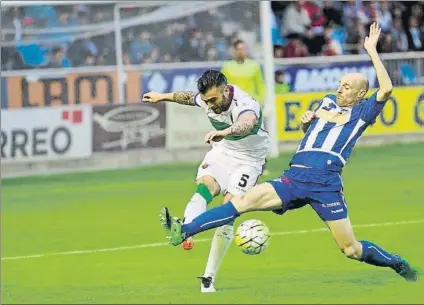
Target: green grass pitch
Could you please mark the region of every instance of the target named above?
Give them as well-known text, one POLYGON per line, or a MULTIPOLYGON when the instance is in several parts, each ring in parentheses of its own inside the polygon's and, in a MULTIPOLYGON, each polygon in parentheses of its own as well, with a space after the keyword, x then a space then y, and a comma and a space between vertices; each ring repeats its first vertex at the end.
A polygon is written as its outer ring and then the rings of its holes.
MULTIPOLYGON (((217 293, 205 295, 200 293, 200 286, 196 276, 202 275, 209 250, 210 242, 196 242, 194 250, 187 252, 178 247, 164 245, 165 237, 158 220, 158 209, 165 204, 175 213, 181 214, 195 187, 193 181, 198 164, 183 164, 101 172, 11 179, 2 181, 2 274, 2 303, 189 303, 385 303, 424 303, 424 278, 415 283, 408 283, 387 268, 378 268, 346 259, 338 249, 329 232, 315 231, 298 234, 297 230, 311 230, 324 227, 311 208, 307 207, 278 216, 270 212, 258 212, 245 215, 237 220, 236 225, 247 219, 257 218, 265 222, 273 233, 288 232, 293 233, 271 236, 269 248, 259 256, 246 256, 233 244, 221 267, 216 283, 217 293), (155 247, 142 245, 161 243, 155 247), (109 251, 90 251, 107 248, 109 251), (39 254, 39 257, 25 257, 39 254)), ((357 148, 344 172, 345 193, 352 222, 356 225, 357 238, 374 241, 386 249, 405 256, 424 276, 424 144, 399 145, 357 148), (360 225, 389 223, 375 226, 360 225)), ((270 174, 261 181, 278 176, 287 166, 291 154, 283 154, 280 158, 269 162, 270 174)), ((197 239, 211 238, 212 231, 200 234, 197 239)), ((219 197, 211 205, 219 204, 219 197)))

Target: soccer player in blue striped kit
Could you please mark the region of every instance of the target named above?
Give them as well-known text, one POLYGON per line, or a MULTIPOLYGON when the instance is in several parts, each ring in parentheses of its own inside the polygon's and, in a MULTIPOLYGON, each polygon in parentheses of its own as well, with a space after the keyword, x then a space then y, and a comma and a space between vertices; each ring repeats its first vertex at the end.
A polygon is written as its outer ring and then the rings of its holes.
POLYGON ((290 163, 290 168, 282 173, 281 177, 256 186, 243 195, 235 197, 230 201, 219 207, 211 209, 197 217, 190 223, 183 224, 180 219, 171 217, 169 211, 165 206, 160 213, 161 224, 166 230, 171 245, 178 245, 186 239, 200 232, 221 226, 250 211, 273 211, 278 214, 283 214, 288 210, 297 209, 309 204, 327 225, 341 251, 349 258, 380 267, 389 267, 408 281, 417 281, 417 273, 404 258, 390 253, 371 241, 357 240, 353 231, 342 190, 343 186, 340 174, 357 140, 369 125, 374 123, 390 96, 393 88, 390 78, 376 50, 376 47, 381 31, 377 23, 373 23, 370 28, 369 36, 365 39, 364 46, 375 68, 380 88, 369 99, 364 99, 368 89, 368 81, 364 75, 357 73, 349 73, 342 78, 336 95, 326 95, 314 112, 308 111, 301 117, 302 127, 305 134, 297 150, 290 163))

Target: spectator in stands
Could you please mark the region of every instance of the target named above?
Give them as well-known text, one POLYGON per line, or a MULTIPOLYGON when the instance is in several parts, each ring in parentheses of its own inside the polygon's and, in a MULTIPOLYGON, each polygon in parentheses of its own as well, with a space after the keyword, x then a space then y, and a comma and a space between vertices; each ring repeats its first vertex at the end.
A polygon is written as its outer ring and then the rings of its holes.
POLYGON ((355 54, 359 54, 359 52, 363 49, 362 46, 361 41, 363 41, 366 35, 364 24, 362 22, 359 18, 355 18, 351 27, 348 28, 347 34, 347 38, 346 43, 347 43, 349 47, 350 53, 355 54))
POLYGON ((138 39, 136 39, 130 42, 129 49, 129 53, 131 60, 133 64, 139 64, 142 62, 143 58, 148 58, 153 50, 153 44, 151 41, 151 35, 150 33, 146 31, 142 31, 138 39))
POLYGON ((400 18, 396 18, 393 22, 393 27, 391 31, 393 38, 396 43, 396 49, 401 52, 405 52, 408 51, 408 38, 406 33, 402 25, 402 21, 400 18))
MULTIPOLYGON (((79 25, 77 24, 72 24, 69 13, 65 12, 60 12, 58 20, 49 20, 48 25, 47 23, 47 28, 64 28, 69 27, 73 25, 79 25)), ((66 32, 58 32, 60 33, 42 35, 42 38, 53 39, 55 39, 56 44, 57 43, 62 43, 62 47, 67 47, 70 42, 71 44, 71 38, 70 33, 66 32)), ((74 22, 78 22, 78 20, 74 20, 74 22)))
POLYGON ((320 34, 323 33, 324 29, 324 25, 326 21, 326 18, 325 18, 321 8, 313 1, 303 1, 303 5, 302 6, 306 11, 307 12, 310 19, 311 23, 310 25, 314 33, 320 34))
POLYGON ((371 24, 374 20, 372 19, 376 17, 375 10, 372 3, 368 1, 357 1, 357 9, 358 7, 357 14, 358 18, 360 18, 363 24, 367 26, 367 25, 371 24))
POLYGON ((167 63, 169 63, 173 61, 173 58, 170 53, 165 53, 161 58, 160 62, 167 63))
POLYGON ((253 60, 248 58, 248 50, 243 40, 238 40, 233 44, 234 55, 234 59, 224 64, 222 68, 222 72, 227 78, 229 83, 236 85, 249 94, 260 103, 264 102, 266 91, 260 64, 253 60))
POLYGON ((281 45, 274 45, 274 58, 283 58, 284 56, 284 47, 281 45))
POLYGON ((156 41, 157 46, 160 48, 160 53, 165 54, 169 54, 170 58, 171 59, 177 52, 183 41, 183 39, 176 30, 175 25, 171 24, 166 27, 164 31, 158 34, 156 41))
POLYGON ((23 41, 18 44, 16 48, 22 59, 23 64, 27 68, 35 68, 41 66, 46 65, 48 61, 47 55, 49 51, 46 47, 40 45, 34 41, 34 36, 29 35, 25 35, 23 41))
POLYGON ((341 26, 339 25, 343 25, 342 18, 342 14, 339 10, 335 9, 333 5, 333 1, 324 1, 324 4, 323 13, 326 19, 326 21, 325 25, 335 24, 341 26))
POLYGON ((423 49, 423 41, 422 34, 420 31, 417 18, 413 16, 412 15, 409 19, 409 27, 410 45, 410 49, 415 50, 413 51, 418 51, 423 49))
POLYGON ((321 54, 323 47, 326 43, 325 37, 322 33, 318 34, 311 29, 308 29, 306 33, 306 37, 304 37, 303 41, 305 44, 308 50, 308 54, 311 55, 316 55, 321 54))
POLYGON ((220 33, 220 35, 216 41, 215 44, 218 54, 218 60, 224 60, 228 59, 228 53, 227 55, 228 45, 223 33, 220 33))
POLYGON ((93 19, 94 23, 100 23, 104 22, 106 18, 105 17, 105 13, 101 11, 97 12, 95 13, 97 14, 95 14, 93 19))
POLYGON ((95 63, 96 66, 104 66, 108 65, 107 58, 107 56, 103 53, 99 54, 96 58, 95 63))
POLYGON ((296 2, 289 4, 286 8, 284 12, 283 18, 283 22, 282 35, 284 36, 288 36, 292 34, 303 35, 309 27, 311 25, 311 21, 308 13, 303 6, 305 1, 296 1, 296 2))
POLYGON ((357 12, 359 8, 359 6, 355 0, 350 0, 352 1, 348 1, 343 4, 343 15, 344 25, 349 29, 355 26, 355 19, 356 21, 358 15, 357 12))
POLYGON ((377 4, 378 6, 376 10, 376 20, 379 24, 383 32, 390 32, 392 25, 392 17, 390 4, 387 0, 377 4))
POLYGON ((206 61, 217 61, 218 59, 218 53, 215 47, 208 47, 208 49, 206 51, 206 61))
POLYGON ((95 66, 96 61, 96 57, 92 54, 90 53, 86 53, 84 56, 84 60, 81 66, 86 67, 91 66, 95 66))
POLYGON ((397 51, 397 47, 396 42, 393 38, 392 34, 390 32, 383 37, 382 43, 381 41, 380 52, 383 53, 390 53, 395 52, 397 51))
POLYGON ((31 5, 27 7, 24 7, 24 17, 27 17, 32 19, 37 25, 42 24, 52 24, 56 21, 56 17, 57 13, 55 7, 51 5, 31 5))
POLYGON ((143 55, 142 62, 143 64, 152 63, 158 62, 157 61, 159 57, 159 53, 157 48, 153 48, 150 53, 149 53, 144 56, 143 55))
POLYGON ((49 64, 48 63, 47 68, 67 68, 71 66, 70 61, 65 57, 65 53, 62 47, 58 46, 52 49, 49 64))
POLYGON ((73 66, 79 66, 84 63, 85 59, 84 55, 85 56, 88 53, 94 55, 92 56, 97 56, 99 53, 98 48, 95 43, 91 40, 90 34, 92 33, 88 32, 86 33, 85 33, 83 38, 79 39, 76 40, 72 42, 67 51, 73 66))
POLYGON ((287 44, 284 48, 284 57, 288 58, 303 57, 307 57, 309 54, 307 47, 306 47, 301 38, 300 35, 296 34, 292 34, 288 36, 288 40, 289 39, 287 44))
POLYGON ((323 55, 328 56, 342 55, 343 51, 342 47, 338 41, 332 38, 332 28, 328 26, 325 28, 324 37, 325 43, 323 47, 323 55))
POLYGON ((215 38, 213 32, 206 32, 205 35, 205 42, 206 48, 216 47, 215 46, 215 38))
POLYGON ((423 24, 423 9, 424 3, 420 4, 418 3, 414 5, 413 5, 411 9, 411 15, 416 18, 418 25, 423 24))
MULTIPOLYGON (((1 49, 1 70, 16 70, 21 69, 23 68, 23 64, 21 56, 18 53, 14 47, 6 47, 2 46, 1 49)), ((7 35, 3 32, 0 32, 1 38, 0 42, 1 41, 5 41, 5 36, 7 35)))
POLYGON ((285 78, 285 74, 283 70, 279 70, 275 72, 275 93, 278 94, 282 94, 289 93, 290 91, 290 87, 288 83, 287 85, 285 78))
POLYGON ((181 47, 178 53, 180 54, 182 60, 185 61, 198 61, 202 60, 202 57, 203 53, 201 49, 202 45, 201 46, 203 35, 202 33, 199 29, 195 28, 190 30, 192 31, 188 33, 187 34, 184 40, 184 44, 181 47))

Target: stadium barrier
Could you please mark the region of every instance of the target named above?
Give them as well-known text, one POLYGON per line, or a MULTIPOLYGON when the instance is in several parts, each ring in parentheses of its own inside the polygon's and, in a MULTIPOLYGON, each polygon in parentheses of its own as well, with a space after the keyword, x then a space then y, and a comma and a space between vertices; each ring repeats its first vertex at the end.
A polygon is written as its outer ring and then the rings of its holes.
MULTIPOLYGON (((1 109, 39 106, 85 104, 111 104, 118 103, 120 94, 119 74, 117 66, 89 67, 66 69, 54 69, 11 71, 3 71, 1 79, 1 109)), ((339 56, 331 57, 331 63, 328 57, 318 57, 295 59, 281 59, 275 60, 275 68, 285 72, 285 80, 292 92, 336 91, 340 76, 348 72, 361 72, 368 76, 371 88, 376 87, 377 83, 375 72, 367 56, 359 55, 357 56, 339 56)), ((123 88, 126 103, 137 103, 144 92, 153 90, 158 91, 195 90, 197 79, 205 69, 219 69, 225 62, 188 62, 186 63, 156 64, 149 64, 129 66, 124 67, 125 80, 123 88)), ((397 85, 414 85, 401 77, 401 66, 407 64, 412 67, 415 72, 415 85, 424 84, 424 52, 411 52, 409 53, 399 53, 381 54, 390 73, 397 81, 397 85)))

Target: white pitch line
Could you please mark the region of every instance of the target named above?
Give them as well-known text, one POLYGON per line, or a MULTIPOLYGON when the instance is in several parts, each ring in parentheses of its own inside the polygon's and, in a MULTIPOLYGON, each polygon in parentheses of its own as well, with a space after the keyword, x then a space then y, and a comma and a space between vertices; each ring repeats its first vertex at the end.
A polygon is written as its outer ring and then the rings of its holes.
MULTIPOLYGON (((127 246, 111 248, 98 249, 90 250, 72 251, 51 253, 39 254, 22 256, 4 257, 1 258, 1 261, 6 260, 14 260, 34 258, 38 258, 50 256, 70 255, 79 254, 83 254, 101 252, 109 252, 142 248, 149 248, 156 247, 169 246, 169 243, 152 243, 150 244, 144 244, 132 246, 127 246)), ((353 225, 354 228, 367 228, 371 227, 392 226, 424 223, 424 219, 419 220, 403 221, 395 222, 375 223, 371 224, 353 225)), ((304 230, 290 231, 270 233, 271 236, 291 235, 300 234, 319 232, 325 232, 329 230, 326 228, 318 228, 316 229, 304 230)), ((196 243, 201 242, 211 241, 212 239, 209 238, 205 239, 196 239, 196 243)))

